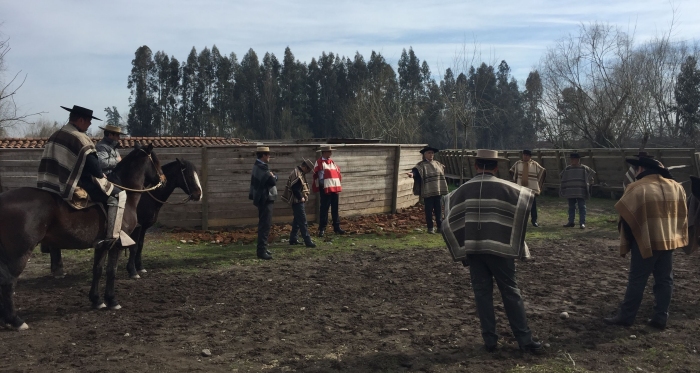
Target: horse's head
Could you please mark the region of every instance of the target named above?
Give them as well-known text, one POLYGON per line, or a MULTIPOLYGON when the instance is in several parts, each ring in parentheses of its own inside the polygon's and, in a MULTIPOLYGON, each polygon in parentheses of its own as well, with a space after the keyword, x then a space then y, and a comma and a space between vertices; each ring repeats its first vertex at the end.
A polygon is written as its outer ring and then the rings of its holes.
POLYGON ((143 147, 137 142, 131 152, 118 163, 112 173, 122 182, 124 186, 139 189, 165 183, 166 179, 161 169, 160 163, 153 149, 153 144, 143 147), (129 186, 134 184, 139 184, 141 185, 129 186), (139 179, 143 180, 142 183, 139 179))
POLYGON ((177 186, 187 194, 188 194, 191 200, 198 201, 201 199, 203 193, 200 181, 197 172, 196 167, 189 161, 176 158, 179 169, 179 174, 176 180, 177 186))

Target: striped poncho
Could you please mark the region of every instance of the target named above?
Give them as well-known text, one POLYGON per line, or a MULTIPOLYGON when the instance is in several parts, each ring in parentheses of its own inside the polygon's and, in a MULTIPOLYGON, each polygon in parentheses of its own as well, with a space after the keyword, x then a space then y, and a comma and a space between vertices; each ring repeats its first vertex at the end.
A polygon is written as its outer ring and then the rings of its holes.
POLYGON ((312 188, 313 192, 319 192, 322 187, 324 192, 325 193, 340 193, 342 189, 341 183, 342 179, 342 175, 339 167, 338 167, 332 159, 319 158, 316 162, 313 171, 313 183, 312 188), (322 171, 323 175, 323 185, 319 186, 320 182, 318 174, 322 171))
MULTIPOLYGON (((628 186, 620 200, 615 204, 615 208, 625 222, 629 225, 631 232, 643 258, 649 258, 653 255, 652 251, 673 250, 688 245, 688 214, 685 191, 679 183, 656 174, 652 174, 644 177, 628 186)), ((625 232, 620 231, 620 254, 623 256, 630 251, 631 243, 625 232)))
MULTIPOLYGON (((65 201, 70 201, 72 198, 85 165, 86 158, 90 153, 95 153, 96 149, 91 139, 84 133, 79 131, 72 123, 68 123, 59 130, 49 137, 45 145, 39 167, 37 178, 37 187, 60 195, 65 201)), ((101 182, 96 182, 107 194, 113 189, 112 184, 103 179, 101 182)))
POLYGON ((533 160, 526 161, 519 160, 513 165, 509 171, 512 175, 512 181, 519 185, 527 187, 536 195, 540 194, 546 175, 546 169, 533 160))
POLYGON ((534 198, 531 190, 488 174, 476 176, 445 197, 446 218, 442 223, 443 237, 455 261, 465 260, 468 254, 491 254, 507 258, 529 258, 529 250, 524 240, 528 219, 534 198))
POLYGON ((590 196, 590 185, 592 184, 595 173, 590 167, 583 165, 574 166, 569 164, 561 174, 560 191, 560 196, 566 198, 577 198, 588 199, 590 196))
POLYGON ((414 180, 413 194, 424 198, 448 194, 448 188, 444 172, 444 166, 439 162, 434 160, 432 161, 422 160, 412 169, 418 172, 419 178, 420 179, 414 180))

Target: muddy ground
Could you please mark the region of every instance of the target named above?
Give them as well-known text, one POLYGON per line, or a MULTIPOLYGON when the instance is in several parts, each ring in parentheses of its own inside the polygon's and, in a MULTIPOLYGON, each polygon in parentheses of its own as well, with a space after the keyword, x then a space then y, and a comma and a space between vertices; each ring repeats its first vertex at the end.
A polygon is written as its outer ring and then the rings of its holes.
MULTIPOLYGON (((700 278, 699 255, 675 254, 675 288, 668 330, 658 331, 643 325, 652 308, 651 285, 634 327, 606 327, 600 320, 614 311, 624 292, 628 261, 618 257, 616 240, 597 237, 594 229, 567 240, 541 240, 531 245, 535 261, 518 263, 518 275, 534 337, 550 345, 545 356, 520 355, 509 330, 496 289, 498 328, 504 343, 497 353, 484 352, 466 267, 452 262, 445 248, 380 249, 365 247, 309 257, 299 256, 193 271, 172 270, 165 259, 139 280, 128 280, 121 265, 116 290, 122 311, 91 311, 88 300, 89 278, 86 271, 59 280, 48 277, 47 257, 37 251, 17 287, 16 302, 30 329, 23 332, 0 330, 0 372, 255 372, 259 371, 348 372, 563 372, 567 371, 620 372, 627 371, 700 372, 700 278), (569 312, 569 319, 559 318, 562 311, 569 312), (202 355, 203 349, 211 350, 209 358, 202 355)), ((160 233, 160 239, 178 240, 177 234, 160 233)), ((282 242, 272 250, 284 251, 286 247, 282 242)))

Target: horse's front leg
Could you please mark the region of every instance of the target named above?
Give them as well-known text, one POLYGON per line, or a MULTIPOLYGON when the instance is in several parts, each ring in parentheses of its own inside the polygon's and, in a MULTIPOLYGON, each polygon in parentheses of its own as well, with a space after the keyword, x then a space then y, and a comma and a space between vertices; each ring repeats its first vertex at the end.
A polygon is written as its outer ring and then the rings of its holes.
MULTIPOLYGON (((58 278, 65 278, 66 274, 63 267, 61 248, 49 247, 50 256, 51 262, 51 270, 53 277, 58 278)), ((43 244, 42 249, 43 251, 43 244)))
POLYGON ((136 247, 136 255, 135 262, 137 272, 142 274, 147 272, 142 263, 142 251, 143 249, 145 236, 147 228, 141 226, 139 230, 136 242, 137 242, 136 247))
POLYGON ((106 285, 104 297, 108 307, 113 310, 117 310, 121 308, 121 307, 115 297, 115 289, 114 291, 117 267, 120 251, 122 250, 122 246, 116 245, 109 250, 108 257, 107 267, 106 272, 106 285))
MULTIPOLYGON (((137 245, 129 246, 129 254, 127 264, 127 271, 131 279, 139 279, 140 277, 137 271, 136 262, 137 258, 138 237, 135 241, 137 242, 137 245)), ((131 236, 132 238, 137 236, 141 230, 141 228, 137 226, 131 236)))
POLYGON ((94 309, 101 309, 107 306, 101 301, 99 293, 99 284, 102 273, 102 269, 104 262, 105 257, 109 249, 109 243, 112 243, 108 241, 97 245, 95 249, 93 267, 93 278, 91 288, 89 294, 89 298, 91 302, 94 309))

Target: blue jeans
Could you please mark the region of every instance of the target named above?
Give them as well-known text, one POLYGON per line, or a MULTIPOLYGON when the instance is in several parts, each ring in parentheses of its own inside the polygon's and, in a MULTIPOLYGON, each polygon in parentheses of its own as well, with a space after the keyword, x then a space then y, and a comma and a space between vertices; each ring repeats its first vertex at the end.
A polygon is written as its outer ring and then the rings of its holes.
POLYGON ((568 198, 569 209, 568 210, 568 221, 571 225, 574 223, 576 211, 576 206, 578 203, 579 217, 579 224, 585 224, 586 218, 586 203, 585 199, 581 198, 568 198))
POLYGON ((673 290, 673 275, 672 271, 673 263, 673 250, 661 251, 652 251, 653 257, 643 259, 635 241, 631 248, 631 258, 627 289, 618 314, 622 321, 630 324, 634 322, 636 315, 641 304, 644 292, 649 277, 653 272, 654 278, 654 288, 653 286, 654 300, 653 313, 652 320, 665 325, 667 321, 669 308, 673 290))
POLYGON ((483 338, 486 345, 491 346, 496 345, 499 337, 496 332, 496 324, 493 301, 493 280, 495 280, 501 294, 504 307, 512 332, 521 347, 532 342, 532 334, 527 324, 526 313, 519 289, 517 285, 515 274, 515 261, 511 258, 505 258, 489 254, 468 254, 471 281, 474 292, 477 311, 480 320, 483 338))

